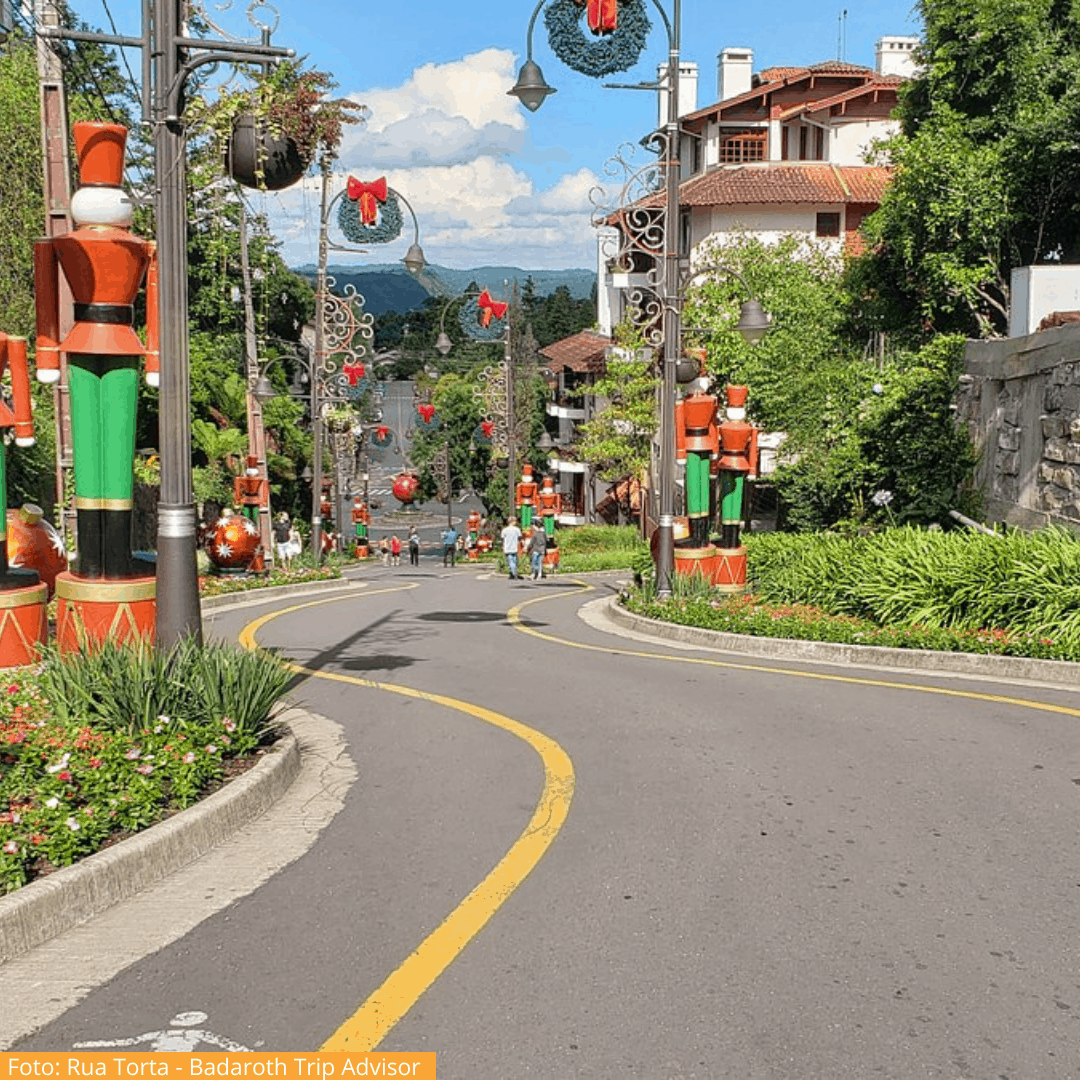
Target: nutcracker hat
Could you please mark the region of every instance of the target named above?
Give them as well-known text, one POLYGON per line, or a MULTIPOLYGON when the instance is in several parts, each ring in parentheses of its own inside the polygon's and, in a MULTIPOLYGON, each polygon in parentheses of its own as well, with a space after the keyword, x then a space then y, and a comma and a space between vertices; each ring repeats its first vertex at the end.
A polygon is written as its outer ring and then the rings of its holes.
POLYGON ((98 122, 77 122, 73 127, 81 186, 121 188, 123 179, 125 146, 128 132, 123 125, 98 122))

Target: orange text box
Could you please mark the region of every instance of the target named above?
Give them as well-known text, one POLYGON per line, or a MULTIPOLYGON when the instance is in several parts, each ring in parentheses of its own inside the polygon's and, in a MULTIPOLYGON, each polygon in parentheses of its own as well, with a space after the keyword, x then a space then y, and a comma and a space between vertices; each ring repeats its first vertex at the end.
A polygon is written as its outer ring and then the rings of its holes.
POLYGON ((350 1080, 357 1078, 436 1080, 436 1056, 435 1052, 399 1053, 290 1052, 184 1053, 127 1052, 122 1048, 108 1052, 32 1053, 0 1052, 0 1080, 40 1077, 62 1080, 97 1077, 113 1080, 128 1078, 168 1077, 174 1080, 201 1080, 218 1077, 261 1078, 271 1077, 286 1080, 350 1080))

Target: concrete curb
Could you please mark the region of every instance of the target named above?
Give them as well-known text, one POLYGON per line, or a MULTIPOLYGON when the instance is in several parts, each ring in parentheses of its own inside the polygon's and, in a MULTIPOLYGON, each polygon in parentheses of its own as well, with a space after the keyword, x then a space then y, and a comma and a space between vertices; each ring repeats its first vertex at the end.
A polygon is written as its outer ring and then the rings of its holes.
MULTIPOLYGON (((255 767, 194 806, 127 839, 0 898, 0 963, 24 953, 138 892, 196 859, 257 817, 282 796, 299 773, 301 757, 297 738, 290 732, 280 739, 255 767)), ((298 712, 292 709, 283 714, 282 721, 287 727, 289 715, 298 712)))
POLYGON ((307 582, 234 592, 206 598, 200 601, 200 608, 204 611, 248 607, 271 601, 286 596, 296 596, 300 597, 315 594, 358 591, 362 587, 353 580, 344 578, 307 582))
POLYGON ((771 659, 781 659, 891 669, 1016 681, 1026 681, 1072 689, 1080 688, 1080 664, 1070 662, 933 651, 912 650, 749 636, 664 622, 631 613, 620 605, 616 596, 606 600, 604 613, 610 621, 625 629, 659 639, 771 659))

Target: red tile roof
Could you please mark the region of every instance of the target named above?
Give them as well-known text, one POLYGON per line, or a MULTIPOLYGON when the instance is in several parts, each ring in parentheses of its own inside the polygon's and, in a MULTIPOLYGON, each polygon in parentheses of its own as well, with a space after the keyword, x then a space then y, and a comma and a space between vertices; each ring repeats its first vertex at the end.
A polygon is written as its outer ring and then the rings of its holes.
POLYGON ((871 203, 879 202, 889 179, 889 170, 879 166, 836 166, 825 163, 774 164, 767 163, 719 168, 684 182, 681 188, 680 200, 684 206, 728 206, 733 205, 871 203))
POLYGON ((591 331, 582 331, 539 350, 541 355, 548 361, 547 368, 556 373, 566 370, 598 373, 603 371, 605 351, 612 343, 610 338, 591 331))

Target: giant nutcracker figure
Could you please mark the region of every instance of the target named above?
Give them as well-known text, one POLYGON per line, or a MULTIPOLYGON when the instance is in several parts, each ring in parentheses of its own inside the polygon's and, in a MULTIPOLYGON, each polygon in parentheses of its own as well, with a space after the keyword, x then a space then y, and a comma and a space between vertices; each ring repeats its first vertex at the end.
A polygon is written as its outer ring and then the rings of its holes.
MULTIPOLYGON (((244 473, 234 478, 234 501, 240 508, 241 515, 251 523, 259 533, 259 513, 264 505, 269 506, 268 494, 269 490, 268 482, 261 477, 257 457, 249 454, 246 459, 246 467, 244 473)), ((266 569, 265 555, 260 535, 260 541, 246 570, 252 573, 263 573, 266 569)))
POLYGON ((465 544, 468 560, 476 560, 480 554, 478 544, 483 519, 480 512, 474 509, 469 512, 466 523, 466 535, 465 544))
POLYGON ((70 393, 79 561, 74 571, 58 576, 58 637, 61 647, 76 648, 78 637, 123 639, 153 634, 155 592, 151 564, 133 557, 131 539, 136 412, 139 362, 145 355, 148 384, 158 384, 157 274, 154 244, 129 232, 134 208, 121 187, 127 129, 118 124, 81 122, 73 127, 81 183, 69 207, 77 228, 63 236, 38 241, 35 247, 37 326, 37 379, 48 384, 60 379, 59 353, 66 353, 70 393), (62 342, 59 338, 58 275, 63 272, 74 298, 74 326, 62 342), (133 302, 146 279, 147 345, 143 345, 133 330, 133 302))
POLYGON ((746 585, 746 549, 741 545, 740 534, 743 518, 744 478, 756 475, 757 463, 757 431, 746 419, 745 405, 749 387, 729 385, 725 388, 726 402, 726 418, 719 428, 722 454, 718 462, 721 535, 721 545, 718 551, 719 562, 713 582, 723 591, 742 592, 746 585))
POLYGON ((524 464, 522 479, 516 486, 515 499, 520 525, 523 532, 531 526, 538 493, 538 486, 533 478, 533 470, 531 464, 524 464))
POLYGON ((351 512, 351 520, 355 527, 356 543, 356 555, 360 558, 367 557, 369 545, 370 510, 361 497, 355 497, 351 512))
MULTIPOLYGON (((38 659, 37 646, 46 641, 48 588, 35 569, 22 569, 9 565, 9 548, 6 521, 6 451, 0 442, 0 667, 11 667, 29 664, 38 659)), ((12 405, 0 400, 0 428, 14 428, 15 446, 28 447, 34 444, 26 339, 0 333, 0 377, 6 368, 11 374, 12 405)))
POLYGON ((555 534, 556 519, 562 508, 562 496, 554 490, 554 479, 550 475, 545 477, 538 498, 538 508, 549 543, 554 540, 555 534))

